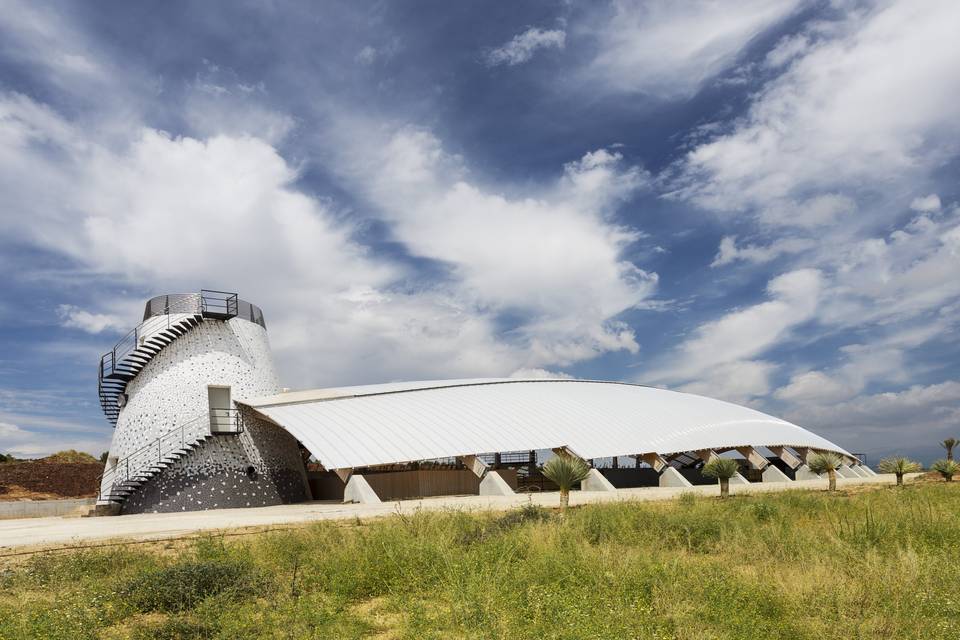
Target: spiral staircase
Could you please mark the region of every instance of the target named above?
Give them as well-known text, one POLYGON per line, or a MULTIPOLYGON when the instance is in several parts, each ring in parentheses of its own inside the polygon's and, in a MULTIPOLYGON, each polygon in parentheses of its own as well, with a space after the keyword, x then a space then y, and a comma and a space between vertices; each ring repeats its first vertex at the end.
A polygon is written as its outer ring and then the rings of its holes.
POLYGON ((225 320, 238 316, 238 294, 202 289, 200 293, 165 296, 151 300, 143 322, 119 340, 112 350, 101 356, 98 377, 98 391, 101 407, 110 424, 115 428, 121 409, 125 403, 127 386, 148 363, 168 345, 200 324, 206 318, 225 320))

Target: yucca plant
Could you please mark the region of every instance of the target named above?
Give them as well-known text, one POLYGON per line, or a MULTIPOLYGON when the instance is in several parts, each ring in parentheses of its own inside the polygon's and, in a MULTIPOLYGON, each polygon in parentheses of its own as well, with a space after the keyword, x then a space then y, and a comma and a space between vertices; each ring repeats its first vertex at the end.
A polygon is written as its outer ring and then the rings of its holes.
POLYGON ((705 476, 718 479, 722 498, 729 497, 729 480, 738 474, 739 466, 736 460, 731 458, 727 458, 715 457, 707 462, 700 471, 705 476))
POLYGON ((830 452, 823 452, 812 455, 808 462, 809 469, 819 475, 824 473, 828 473, 829 485, 829 491, 836 491, 836 471, 842 464, 842 459, 837 454, 830 452))
POLYGON ((896 456, 883 459, 879 462, 878 468, 882 473, 892 473, 896 475, 897 486, 903 486, 903 478, 905 474, 920 471, 921 467, 919 463, 902 456, 896 456))
POLYGON ((947 482, 952 482, 953 476, 960 473, 960 464, 951 459, 941 459, 934 462, 931 468, 941 474, 947 482))
POLYGON ((569 493, 574 485, 584 480, 590 472, 590 468, 582 459, 566 454, 559 454, 544 463, 542 471, 545 477, 558 485, 560 492, 560 500, 561 512, 565 512, 569 502, 569 493))
POLYGON ((960 441, 954 438, 948 438, 940 443, 942 447, 946 449, 946 460, 953 461, 953 451, 956 446, 960 441))

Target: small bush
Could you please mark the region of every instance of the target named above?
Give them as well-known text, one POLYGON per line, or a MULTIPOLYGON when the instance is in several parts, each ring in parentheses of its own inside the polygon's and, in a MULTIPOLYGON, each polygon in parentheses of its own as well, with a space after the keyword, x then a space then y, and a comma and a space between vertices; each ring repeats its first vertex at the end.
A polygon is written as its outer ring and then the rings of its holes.
POLYGON ((765 502, 756 502, 758 503, 752 504, 750 508, 754 516, 758 521, 763 522, 769 521, 777 515, 778 511, 777 507, 772 504, 765 502))
POLYGON ((141 572, 128 581, 119 591, 120 598, 134 609, 141 612, 182 612, 190 609, 206 598, 215 595, 223 595, 237 599, 262 592, 264 581, 250 564, 228 560, 200 560, 180 563, 165 567, 141 572))

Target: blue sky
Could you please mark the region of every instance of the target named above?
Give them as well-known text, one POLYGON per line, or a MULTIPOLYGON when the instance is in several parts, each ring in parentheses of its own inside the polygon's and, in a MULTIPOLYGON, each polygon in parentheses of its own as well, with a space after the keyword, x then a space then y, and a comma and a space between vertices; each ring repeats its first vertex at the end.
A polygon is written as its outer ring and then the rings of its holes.
POLYGON ((34 456, 65 448, 104 451, 111 434, 95 400, 97 358, 135 323, 152 294, 210 288, 233 290, 264 308, 283 383, 294 388, 431 378, 554 374, 642 382, 728 399, 780 415, 873 459, 896 451, 931 461, 943 437, 960 435, 960 375, 957 322, 960 305, 960 195, 957 188, 960 86, 960 5, 952 1, 801 1, 423 2, 37 3, 2 0, 0 11, 0 450, 34 456))

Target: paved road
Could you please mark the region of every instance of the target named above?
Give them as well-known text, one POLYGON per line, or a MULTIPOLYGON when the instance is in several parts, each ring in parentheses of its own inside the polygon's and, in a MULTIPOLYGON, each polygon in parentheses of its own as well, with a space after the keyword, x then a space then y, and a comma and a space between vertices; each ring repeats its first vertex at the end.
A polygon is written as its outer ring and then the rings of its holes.
MULTIPOLYGON (((96 518, 58 517, 0 520, 0 554, 30 547, 59 547, 113 539, 144 540, 168 538, 204 531, 222 531, 236 528, 291 524, 322 520, 368 519, 398 513, 411 513, 419 509, 504 510, 530 502, 546 506, 556 506, 560 502, 557 493, 509 496, 451 496, 368 505, 317 502, 256 508, 244 508, 177 513, 143 514, 96 518)), ((622 500, 654 501, 670 499, 684 493, 717 495, 718 487, 712 485, 689 488, 650 488, 622 489, 612 492, 571 492, 571 505, 622 500)), ((826 479, 786 483, 761 483, 731 486, 731 493, 756 493, 797 489, 826 489, 826 479)), ((893 484, 895 477, 888 474, 868 478, 838 479, 838 488, 870 484, 893 484)))

